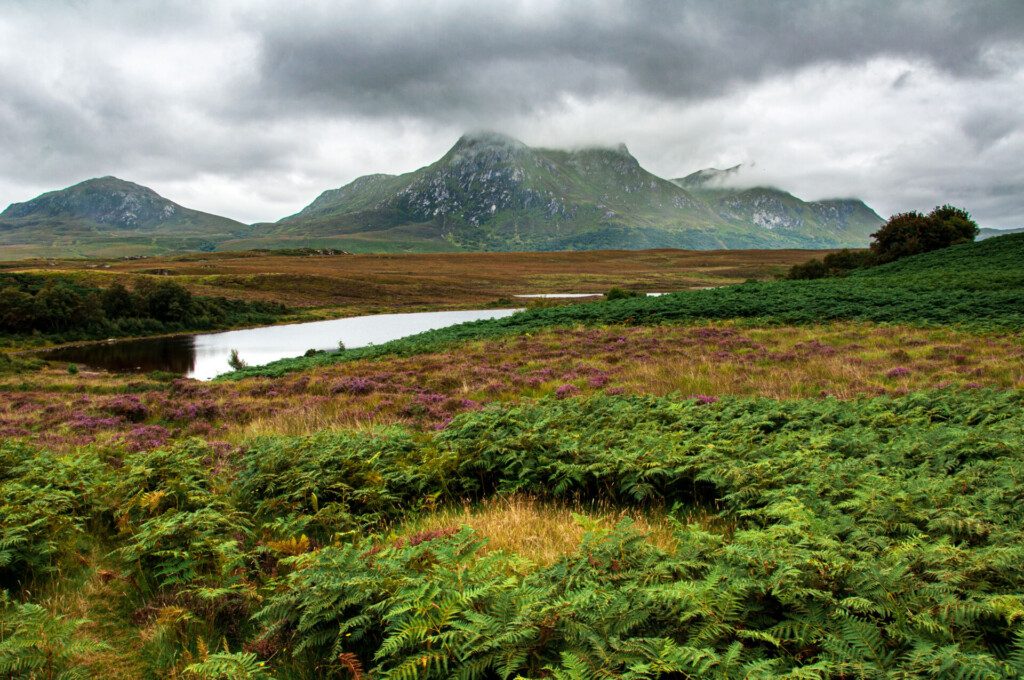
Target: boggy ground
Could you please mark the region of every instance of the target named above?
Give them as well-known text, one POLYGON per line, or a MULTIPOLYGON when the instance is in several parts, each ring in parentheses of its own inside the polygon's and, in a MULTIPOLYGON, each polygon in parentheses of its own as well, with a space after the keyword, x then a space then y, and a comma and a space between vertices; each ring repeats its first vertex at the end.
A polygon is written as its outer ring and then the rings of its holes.
POLYGON ((469 307, 489 304, 519 294, 573 292, 603 293, 615 286, 657 292, 733 284, 749 279, 764 279, 784 274, 790 266, 831 251, 780 250, 707 251, 651 250, 532 253, 381 254, 337 255, 284 255, 253 252, 201 254, 127 260, 36 260, 0 263, 3 270, 60 273, 72 273, 95 285, 106 286, 118 280, 130 286, 140 277, 170 278, 200 295, 279 302, 297 308, 327 308, 343 314, 445 307, 469 307))
POLYGON ((17 375, 0 376, 0 437, 25 437, 40 445, 63 450, 94 443, 131 451, 154 449, 181 437, 197 436, 229 446, 261 434, 299 434, 337 428, 366 428, 398 423, 422 430, 441 429, 459 412, 475 410, 491 402, 518 402, 553 395, 560 398, 591 394, 672 394, 712 401, 723 395, 762 396, 782 399, 831 396, 846 399, 930 389, 1024 388, 1024 338, 1019 334, 976 334, 944 328, 925 328, 848 323, 793 327, 719 323, 706 325, 561 329, 491 341, 470 342, 443 352, 410 357, 345 362, 283 377, 206 383, 168 376, 120 375, 86 372, 72 375, 54 368, 17 375))

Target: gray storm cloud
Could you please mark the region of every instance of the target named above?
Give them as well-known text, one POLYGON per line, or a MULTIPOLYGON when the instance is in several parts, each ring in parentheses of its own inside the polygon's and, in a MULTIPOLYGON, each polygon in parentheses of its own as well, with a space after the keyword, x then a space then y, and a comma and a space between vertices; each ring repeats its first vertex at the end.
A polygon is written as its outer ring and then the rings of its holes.
POLYGON ((818 2, 630 2, 573 3, 449 3, 423 12, 397 3, 330 6, 297 15, 285 10, 254 12, 244 21, 259 37, 259 89, 284 104, 297 98, 315 105, 377 115, 383 112, 419 116, 445 116, 465 111, 491 113, 507 109, 530 110, 566 93, 588 98, 614 92, 673 98, 693 98, 719 94, 729 88, 816 63, 862 61, 877 55, 921 57, 954 74, 984 72, 984 51, 1003 42, 1019 42, 1024 31, 1024 3, 818 2))
POLYGON ((148 185, 180 203, 248 221, 277 219, 298 209, 321 191, 367 173, 407 171, 436 159, 464 129, 492 128, 547 147, 626 142, 645 167, 670 177, 705 167, 743 164, 757 169, 746 180, 777 184, 808 198, 857 194, 883 214, 958 200, 988 226, 1024 226, 1024 115, 1024 3, 1017 1, 855 2, 637 2, 273 2, 251 3, 83 1, 62 3, 9 2, 0 18, 0 203, 12 202, 92 176, 114 174, 148 185))

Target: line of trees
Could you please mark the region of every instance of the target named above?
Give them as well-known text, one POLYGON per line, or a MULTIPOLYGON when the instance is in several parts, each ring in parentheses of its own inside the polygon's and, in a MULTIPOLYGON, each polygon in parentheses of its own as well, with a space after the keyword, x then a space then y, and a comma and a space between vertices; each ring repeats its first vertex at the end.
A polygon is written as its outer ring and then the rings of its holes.
POLYGON ((240 323, 270 321, 286 311, 283 306, 271 303, 251 302, 195 296, 183 286, 172 281, 140 280, 131 291, 119 282, 103 289, 83 285, 68 277, 14 274, 0 276, 0 333, 15 335, 34 334, 63 337, 79 337, 120 335, 221 327, 240 323))

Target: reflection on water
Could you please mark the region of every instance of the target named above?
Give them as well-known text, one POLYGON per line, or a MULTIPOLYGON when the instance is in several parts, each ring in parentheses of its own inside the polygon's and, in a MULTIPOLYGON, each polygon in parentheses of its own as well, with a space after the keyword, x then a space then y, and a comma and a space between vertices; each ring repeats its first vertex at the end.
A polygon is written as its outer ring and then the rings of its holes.
POLYGON ((44 352, 42 356, 48 359, 71 362, 118 372, 127 371, 149 372, 158 370, 188 375, 194 371, 196 359, 195 344, 196 336, 172 336, 139 340, 110 341, 79 346, 66 347, 44 352))
POLYGON ((518 298, 578 298, 603 297, 604 293, 545 293, 543 294, 519 294, 514 296, 518 298))
MULTIPOLYGON (((513 297, 520 298, 581 298, 603 297, 604 293, 544 293, 542 294, 518 294, 513 297)), ((661 292, 649 292, 644 295, 651 297, 664 295, 667 293, 661 292)))
POLYGON ((422 332, 470 321, 508 316, 519 310, 501 310, 470 310, 365 316, 197 335, 107 342, 62 348, 43 353, 44 358, 77 363, 90 367, 116 371, 167 371, 205 380, 230 370, 227 362, 232 349, 237 349, 241 359, 254 366, 285 358, 299 356, 309 349, 336 350, 340 340, 347 349, 377 344, 422 332))

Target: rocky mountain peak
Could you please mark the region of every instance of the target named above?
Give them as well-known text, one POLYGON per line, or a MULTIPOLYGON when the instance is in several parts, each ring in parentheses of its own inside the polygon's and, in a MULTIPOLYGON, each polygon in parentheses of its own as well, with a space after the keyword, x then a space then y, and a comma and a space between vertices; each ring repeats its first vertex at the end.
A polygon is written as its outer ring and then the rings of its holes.
POLYGON ((500 133, 489 131, 478 131, 465 134, 459 138, 447 155, 505 154, 515 154, 528 151, 529 147, 522 142, 512 137, 500 133))
POLYGON ((123 228, 134 228, 162 223, 175 217, 181 208, 149 188, 111 176, 106 176, 87 180, 64 189, 48 192, 26 202, 11 204, 0 216, 7 219, 39 217, 72 217, 123 228))
POLYGON ((676 184, 685 188, 722 188, 727 181, 735 178, 739 175, 742 165, 739 164, 725 169, 711 168, 705 168, 692 173, 684 177, 671 180, 676 184))

